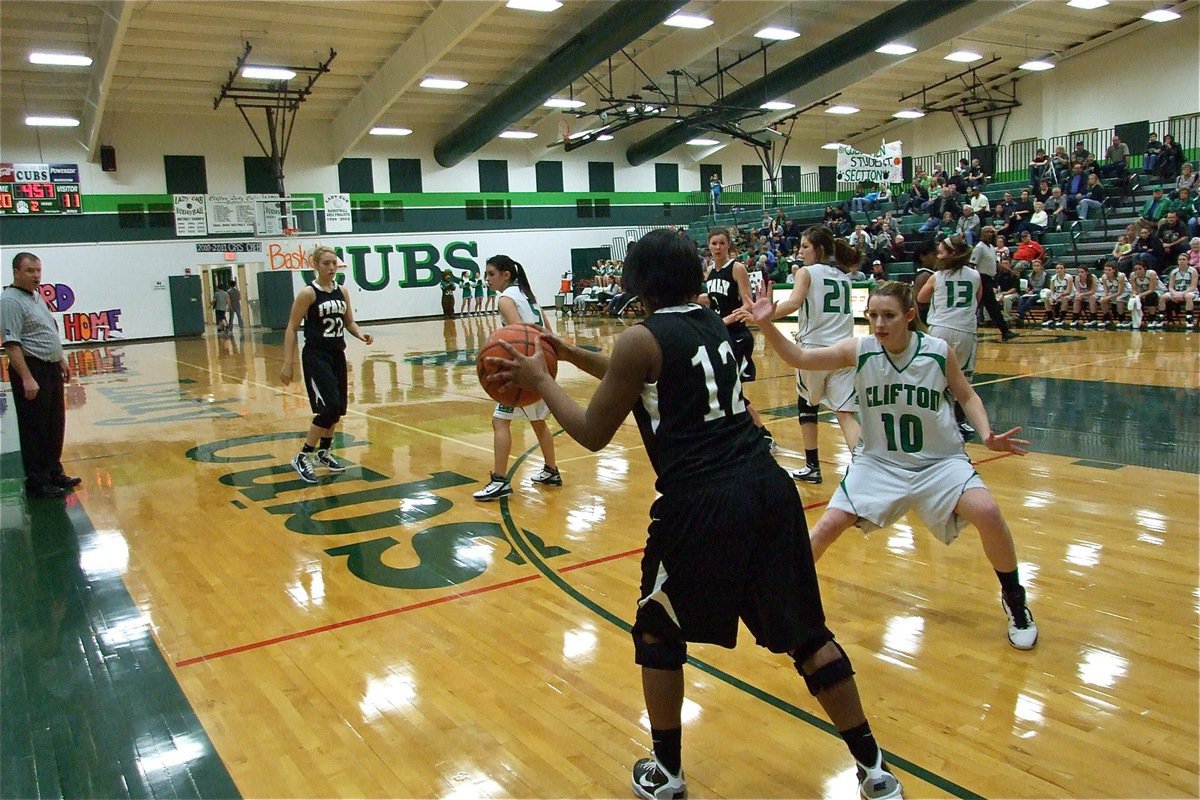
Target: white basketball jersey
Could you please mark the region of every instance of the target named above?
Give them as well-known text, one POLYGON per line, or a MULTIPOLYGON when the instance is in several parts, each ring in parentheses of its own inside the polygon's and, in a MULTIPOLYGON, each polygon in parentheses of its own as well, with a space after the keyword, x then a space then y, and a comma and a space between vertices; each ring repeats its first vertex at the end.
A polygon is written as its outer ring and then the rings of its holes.
POLYGON ((1069 274, 1065 273, 1060 277, 1056 272, 1050 277, 1050 285, 1054 296, 1069 294, 1073 285, 1073 282, 1069 274))
POLYGON ((544 325, 540 309, 534 307, 519 286, 512 284, 499 295, 510 298, 516 306, 521 322, 538 325, 544 325))
POLYGON ((850 302, 852 283, 847 275, 839 269, 820 263, 804 267, 812 281, 803 306, 803 314, 795 340, 806 345, 829 346, 853 336, 854 320, 850 302))
POLYGON ((964 456, 963 441, 954 416, 952 394, 947 390, 946 366, 949 344, 935 337, 913 332, 905 352, 897 356, 886 352, 874 336, 857 338, 857 363, 855 382, 861 416, 862 430, 858 452, 903 467, 919 468, 941 459, 964 456))
POLYGON ((977 299, 981 280, 979 272, 967 265, 958 270, 940 270, 934 273, 935 286, 927 321, 929 327, 938 326, 973 333, 977 330, 977 299))
POLYGON ((1169 278, 1169 284, 1173 292, 1185 292, 1191 285, 1192 277, 1195 271, 1191 266, 1181 270, 1176 268, 1171 271, 1169 278))

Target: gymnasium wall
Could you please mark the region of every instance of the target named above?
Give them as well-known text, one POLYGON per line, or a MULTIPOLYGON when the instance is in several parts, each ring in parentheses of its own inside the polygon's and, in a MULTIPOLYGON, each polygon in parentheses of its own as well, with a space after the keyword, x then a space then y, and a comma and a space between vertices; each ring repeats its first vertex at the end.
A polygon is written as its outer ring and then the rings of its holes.
MULTIPOLYGON (((299 238, 287 240, 229 240, 243 247, 261 247, 261 251, 237 252, 234 261, 225 261, 223 253, 200 252, 195 240, 40 245, 29 248, 43 263, 43 290, 58 322, 64 344, 169 337, 174 335, 168 278, 172 275, 203 274, 206 268, 245 265, 247 274, 243 287, 243 311, 257 304, 257 273, 265 271, 290 271, 295 289, 303 285, 303 255, 317 240, 299 238)), ((318 240, 339 250, 348 266, 343 275, 359 321, 390 320, 440 314, 440 270, 451 269, 457 277, 465 270, 482 272, 487 258, 504 252, 528 267, 535 295, 541 305, 553 305, 563 272, 571 271, 570 249, 607 246, 625 231, 611 228, 438 234, 328 235, 318 240)), ((5 268, 22 248, 4 245, 0 250, 5 268)))

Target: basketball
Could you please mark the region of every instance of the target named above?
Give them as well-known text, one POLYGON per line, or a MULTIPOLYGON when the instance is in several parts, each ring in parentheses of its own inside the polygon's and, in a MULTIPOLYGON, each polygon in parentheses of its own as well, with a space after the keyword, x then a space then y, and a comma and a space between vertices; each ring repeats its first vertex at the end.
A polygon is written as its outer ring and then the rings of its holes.
POLYGON ((500 404, 512 407, 524 407, 537 402, 542 398, 535 392, 517 387, 488 382, 485 378, 497 371, 498 367, 487 359, 494 357, 509 359, 510 355, 500 342, 507 342, 519 353, 530 356, 536 352, 534 348, 540 344, 551 377, 557 375, 557 358, 553 347, 539 338, 542 330, 530 324, 516 324, 499 327, 479 351, 476 364, 479 380, 486 393, 500 404))

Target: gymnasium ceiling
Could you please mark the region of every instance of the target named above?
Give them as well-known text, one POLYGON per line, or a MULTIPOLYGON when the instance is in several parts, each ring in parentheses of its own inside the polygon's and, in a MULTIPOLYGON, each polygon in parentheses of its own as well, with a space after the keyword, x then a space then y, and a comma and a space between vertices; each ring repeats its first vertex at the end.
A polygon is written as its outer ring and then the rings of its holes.
MULTIPOLYGON (((373 126, 405 127, 442 143, 454 138, 460 156, 478 145, 462 143, 467 121, 483 109, 487 125, 538 133, 537 145, 561 146, 563 132, 600 128, 598 116, 579 117, 535 104, 552 95, 585 100, 584 113, 612 106, 607 123, 619 121, 629 95, 638 94, 652 108, 666 100, 680 102, 614 134, 629 153, 677 117, 707 116, 705 108, 809 52, 823 59, 822 45, 899 7, 903 0, 689 0, 657 0, 664 19, 673 9, 714 19, 712 26, 697 31, 652 23, 642 31, 624 30, 633 40, 596 63, 574 65, 581 76, 570 82, 568 64, 548 70, 541 63, 574 40, 601 41, 625 24, 628 0, 567 0, 550 14, 512 9, 502 0, 58 0, 3 0, 0 4, 0 114, 66 115, 80 119, 79 138, 93 150, 106 114, 194 115, 199 122, 216 114, 238 115, 231 100, 212 107, 248 42, 251 64, 315 67, 337 53, 299 110, 301 121, 331 120, 335 159, 348 154, 373 126), (525 78, 542 85, 530 111, 516 119, 487 105, 515 81, 525 78), (31 65, 27 54, 35 50, 83 53, 95 59, 91 67, 69 68, 31 65), (459 78, 469 85, 458 92, 419 87, 425 76, 459 78), (754 34, 768 25, 798 30, 799 38, 768 43, 754 34), (590 24, 603 27, 580 38, 590 24)), ((1008 89, 1027 59, 1047 57, 1057 62, 1149 25, 1140 15, 1155 8, 1189 11, 1200 0, 1114 1, 1093 11, 1070 7, 1065 0, 976 0, 924 28, 919 20, 903 38, 922 47, 910 56, 883 56, 866 49, 824 76, 794 80, 798 85, 772 99, 794 102, 797 108, 740 119, 740 128, 751 133, 783 117, 791 117, 778 130, 825 143, 883 130, 898 109, 940 106, 964 95, 963 80, 944 81, 971 66, 943 60, 954 46, 979 51, 978 76, 986 86, 1008 89), (837 117, 823 110, 833 104, 858 106, 860 113, 837 117)), ((695 130, 692 135, 727 141, 729 136, 695 130)), ((238 86, 264 86, 239 77, 238 86)))

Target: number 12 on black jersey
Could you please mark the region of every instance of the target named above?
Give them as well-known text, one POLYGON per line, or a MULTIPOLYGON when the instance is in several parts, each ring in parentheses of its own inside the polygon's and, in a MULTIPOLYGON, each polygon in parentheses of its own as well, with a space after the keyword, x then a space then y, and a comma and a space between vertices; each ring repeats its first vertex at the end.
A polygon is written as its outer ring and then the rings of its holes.
POLYGON ((746 412, 746 406, 742 394, 742 388, 735 356, 729 341, 722 341, 716 349, 717 359, 722 366, 729 365, 729 369, 722 369, 721 379, 731 376, 733 381, 723 388, 719 382, 708 347, 703 346, 698 347, 690 362, 702 370, 707 391, 709 411, 704 416, 705 422, 746 412), (724 405, 721 396, 723 389, 726 396, 724 405))

